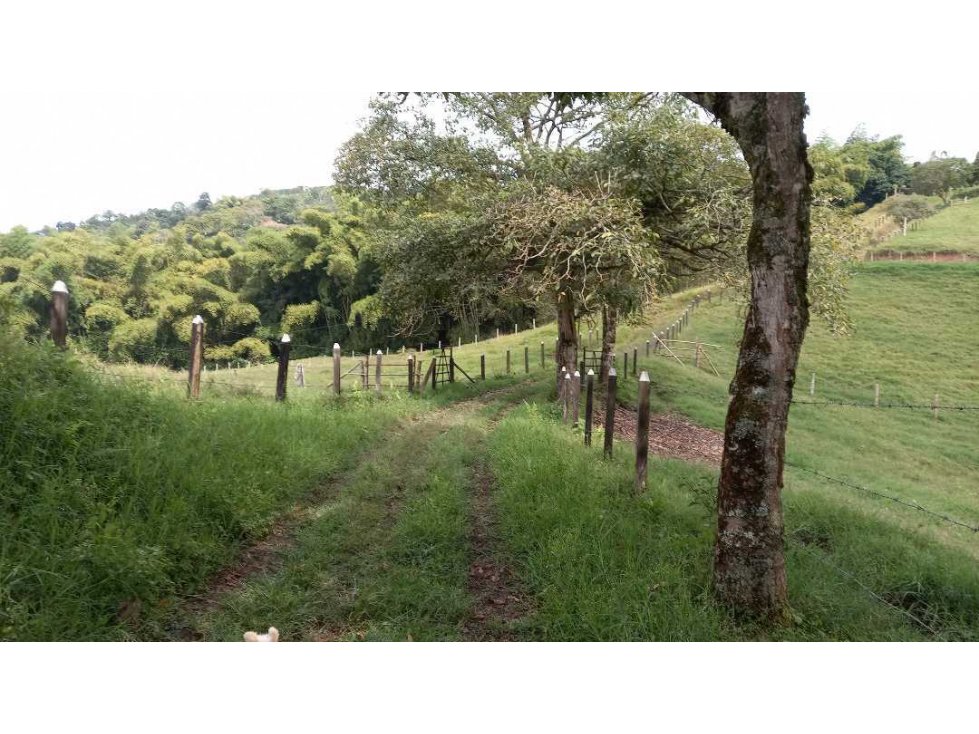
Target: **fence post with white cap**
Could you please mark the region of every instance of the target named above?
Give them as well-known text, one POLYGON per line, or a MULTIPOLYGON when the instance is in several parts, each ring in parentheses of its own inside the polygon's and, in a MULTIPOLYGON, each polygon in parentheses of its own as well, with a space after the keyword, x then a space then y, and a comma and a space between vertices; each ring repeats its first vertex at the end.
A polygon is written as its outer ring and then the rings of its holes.
POLYGON ((67 325, 69 292, 66 285, 63 281, 57 280, 52 287, 51 296, 50 325, 51 336, 55 345, 62 350, 66 349, 67 343, 67 325))
POLYGON ((592 428, 593 398, 594 380, 594 369, 589 369, 587 375, 586 399, 585 408, 584 442, 585 446, 591 446, 592 428))
POLYGON ((200 380, 203 361, 203 343, 204 321, 200 315, 196 315, 192 321, 190 362, 188 380, 188 397, 192 399, 198 399, 200 395, 200 380))
POLYGON ((646 488, 647 476, 648 448, 650 409, 650 380, 647 372, 643 371, 639 378, 638 412, 636 448, 636 492, 640 493, 646 488))
POLYGON ((606 416, 604 429, 605 433, 604 440, 604 455, 607 459, 612 457, 613 439, 615 415, 615 403, 617 376, 615 368, 611 367, 608 373, 606 404, 606 416))
POLYGON ((291 342, 291 337, 287 334, 283 334, 280 340, 279 351, 278 369, 277 376, 275 401, 284 401, 286 397, 289 357, 291 342))

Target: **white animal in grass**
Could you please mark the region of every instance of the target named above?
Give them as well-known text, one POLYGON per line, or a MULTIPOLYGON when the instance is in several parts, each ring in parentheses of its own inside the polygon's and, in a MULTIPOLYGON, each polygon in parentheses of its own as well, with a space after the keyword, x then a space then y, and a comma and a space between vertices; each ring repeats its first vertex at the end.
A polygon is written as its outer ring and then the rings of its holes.
POLYGON ((279 642, 279 631, 274 627, 270 627, 267 634, 258 634, 253 631, 249 631, 243 634, 244 641, 249 642, 279 642))

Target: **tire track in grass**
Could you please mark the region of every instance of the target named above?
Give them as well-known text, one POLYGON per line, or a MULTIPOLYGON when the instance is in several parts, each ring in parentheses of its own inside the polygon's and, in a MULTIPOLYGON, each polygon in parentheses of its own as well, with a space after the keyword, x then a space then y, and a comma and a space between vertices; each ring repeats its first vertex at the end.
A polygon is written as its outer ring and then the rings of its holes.
POLYGON ((467 590, 472 599, 472 610, 463 627, 464 638, 471 641, 511 641, 516 639, 512 629, 515 622, 528 616, 532 610, 532 605, 528 594, 509 565, 501 559, 500 541, 492 498, 495 481, 486 460, 479 460, 474 468, 470 498, 470 530, 468 540, 472 559, 468 571, 467 590))
MULTIPOLYGON (((514 629, 515 624, 533 614, 532 598, 504 557, 493 498, 496 482, 487 458, 483 457, 474 462, 469 490, 469 530, 468 541, 471 559, 467 577, 467 590, 472 600, 472 609, 463 626, 463 638, 470 641, 513 641, 517 639, 514 629)), ((488 435, 517 405, 514 401, 500 407, 487 422, 487 434, 480 443, 479 449, 484 455, 487 449, 488 435)))
POLYGON ((271 624, 279 628, 285 640, 428 639, 459 639, 471 604, 467 593, 469 494, 472 467, 479 459, 488 422, 486 411, 494 415, 527 395, 528 389, 517 385, 502 395, 464 400, 420 414, 385 432, 384 440, 359 459, 359 464, 309 503, 285 515, 265 539, 248 550, 235 565, 221 574, 203 597, 189 607, 184 639, 237 639, 241 631, 271 624))

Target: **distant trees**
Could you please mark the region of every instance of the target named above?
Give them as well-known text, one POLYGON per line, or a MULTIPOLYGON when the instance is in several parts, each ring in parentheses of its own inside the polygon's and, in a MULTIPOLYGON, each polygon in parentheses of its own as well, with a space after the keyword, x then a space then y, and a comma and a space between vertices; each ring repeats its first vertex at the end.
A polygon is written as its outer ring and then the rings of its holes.
POLYGON ((356 202, 345 201, 342 211, 305 208, 305 204, 334 200, 324 189, 300 189, 283 195, 297 224, 290 227, 257 227, 266 217, 261 197, 227 198, 215 205, 187 207, 179 203, 170 209, 151 209, 136 215, 99 214, 74 227, 66 223, 36 235, 19 226, 0 237, 0 323, 24 336, 38 338, 46 334, 50 285, 57 279, 67 281, 71 294, 71 337, 104 359, 148 361, 184 366, 192 316, 205 316, 208 360, 261 359, 269 354, 265 339, 284 323, 299 329, 331 324, 330 329, 316 330, 303 340, 308 344, 319 338, 324 344, 342 338, 356 348, 346 323, 351 303, 376 290, 375 264, 369 259, 356 202))
POLYGON ((911 187, 915 194, 939 196, 947 206, 950 202, 952 191, 956 188, 962 187, 970 183, 973 173, 973 168, 966 159, 940 156, 933 155, 929 161, 915 165, 911 170, 911 187))
POLYGON ((884 200, 887 195, 897 193, 910 185, 910 169, 903 157, 903 140, 900 135, 888 137, 882 140, 867 135, 863 128, 858 128, 849 137, 843 147, 843 154, 852 165, 851 181, 856 189, 856 200, 869 207, 884 200))
POLYGON ((207 192, 203 192, 193 206, 197 212, 202 212, 208 210, 212 205, 210 196, 207 192))

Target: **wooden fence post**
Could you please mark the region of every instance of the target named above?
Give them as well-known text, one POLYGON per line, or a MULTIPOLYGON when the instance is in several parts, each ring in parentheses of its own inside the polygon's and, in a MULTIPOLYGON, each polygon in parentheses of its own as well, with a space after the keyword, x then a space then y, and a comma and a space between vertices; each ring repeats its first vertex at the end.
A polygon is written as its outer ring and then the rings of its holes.
POLYGON ((615 402, 617 375, 615 368, 611 367, 608 372, 608 376, 606 400, 606 409, 604 447, 604 457, 610 459, 612 456, 612 450, 615 415, 615 402))
POLYGON ((60 349, 65 350, 67 345, 67 332, 68 300, 69 294, 66 284, 58 279, 54 284, 51 291, 50 328, 51 336, 54 343, 60 349))
POLYGON ((580 405, 581 381, 581 375, 580 371, 576 370, 572 378, 571 391, 572 389, 572 415, 573 419, 572 423, 573 427, 577 428, 579 423, 580 405))
POLYGON ((485 354, 480 354, 480 377, 483 382, 486 378, 485 368, 485 364, 486 358, 485 354))
POLYGON ((453 355, 453 351, 450 346, 449 353, 449 380, 450 384, 455 382, 455 365, 453 355))
POLYGON ((279 351, 278 370, 277 375, 275 400, 278 402, 284 401, 286 397, 286 393, 290 346, 291 340, 289 334, 283 334, 280 340, 279 351))
POLYGON ((333 348, 333 390, 334 394, 339 395, 341 391, 341 348, 338 343, 334 343, 333 348))
POLYGON ((511 372, 511 350, 508 348, 506 351, 506 373, 508 376, 511 372))
POLYGON ((645 343, 645 356, 648 357, 650 356, 650 340, 646 340, 645 343))
POLYGON ((201 370, 203 362, 203 341, 204 321, 200 315, 196 315, 192 322, 190 362, 188 381, 188 397, 197 400, 200 396, 200 386, 201 370))
POLYGON ((643 371, 639 378, 638 411, 638 418, 636 448, 636 492, 640 493, 646 488, 647 478, 648 447, 650 408, 650 380, 647 372, 643 371))
POLYGON ((694 367, 700 369, 701 346, 698 341, 695 346, 695 360, 694 367))
POLYGON ((568 417, 573 387, 570 373, 564 367, 564 379, 562 380, 563 388, 562 413, 562 419, 564 423, 568 423, 568 417))
POLYGON ((295 381, 297 386, 303 388, 305 387, 304 366, 302 363, 297 363, 296 368, 295 377, 295 381))
POLYGON ((544 343, 542 340, 540 343, 540 358, 541 368, 545 368, 545 348, 544 343))
POLYGON ((624 361, 623 360, 624 369, 624 375, 628 378, 629 370, 629 358, 628 351, 623 353, 624 361))
POLYGON ((529 347, 525 345, 524 350, 525 373, 529 374, 529 347))
POLYGON ((816 373, 812 371, 811 376, 809 392, 810 396, 814 396, 815 391, 816 379, 816 373))
POLYGON ((433 392, 437 390, 437 357, 433 357, 430 363, 428 373, 426 373, 426 382, 429 372, 431 375, 431 384, 433 392))
POLYGON ((634 347, 632 357, 633 360, 632 364, 632 368, 633 376, 636 376, 637 371, 638 357, 638 348, 634 347))
POLYGON ((363 390, 367 390, 369 386, 369 359, 370 353, 368 349, 366 356, 366 359, 360 361, 361 381, 361 386, 363 390))
POLYGON ((380 349, 376 353, 375 382, 375 390, 379 395, 382 391, 382 353, 380 349))
POLYGON ((532 329, 536 330, 536 318, 533 318, 532 321, 532 329))
POLYGON ((593 401, 594 377, 594 369, 589 369, 587 375, 584 435, 584 445, 591 447, 592 429, 593 401))
POLYGON ((409 355, 407 361, 408 383, 408 388, 409 394, 414 393, 415 367, 415 361, 413 356, 409 355))

